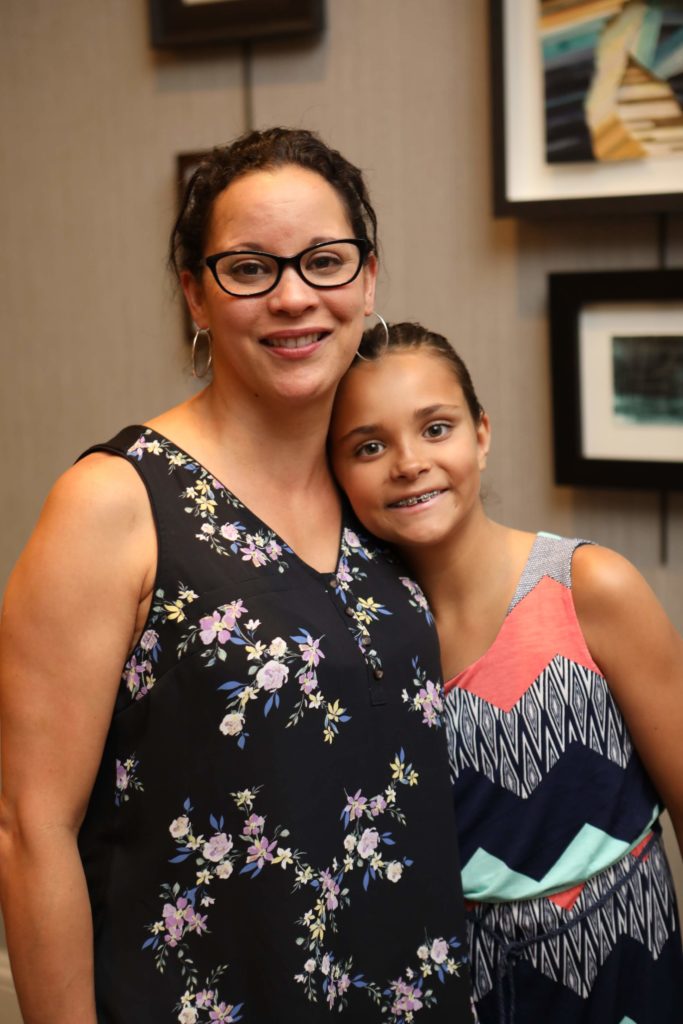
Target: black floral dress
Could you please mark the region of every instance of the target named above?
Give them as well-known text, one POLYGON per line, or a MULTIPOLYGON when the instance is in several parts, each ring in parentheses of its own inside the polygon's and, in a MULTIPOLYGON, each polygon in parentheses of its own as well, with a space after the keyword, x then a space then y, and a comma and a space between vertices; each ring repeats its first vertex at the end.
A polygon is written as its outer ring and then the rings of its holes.
POLYGON ((340 1017, 355 1023, 471 1022, 455 826, 450 789, 436 638, 422 593, 345 514, 336 573, 316 573, 202 466, 155 431, 132 426, 98 449, 122 455, 137 468, 148 490, 158 535, 158 569, 151 609, 138 645, 126 663, 102 763, 79 839, 93 912, 98 1020, 103 1024, 250 1022, 254 1024, 305 1024, 340 1017))

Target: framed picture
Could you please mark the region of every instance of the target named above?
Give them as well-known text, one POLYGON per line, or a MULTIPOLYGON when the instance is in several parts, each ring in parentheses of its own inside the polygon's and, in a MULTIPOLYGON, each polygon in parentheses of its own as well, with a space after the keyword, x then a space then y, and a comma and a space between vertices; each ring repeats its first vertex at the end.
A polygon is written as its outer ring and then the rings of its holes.
POLYGON ((588 3, 584 0, 490 0, 494 179, 494 214, 530 217, 585 214, 648 213, 683 209, 683 3, 679 0, 647 0, 633 5, 621 0, 588 3))
POLYGON ((556 483, 585 486, 683 490, 683 270, 665 270, 564 274, 550 274, 549 291, 555 473, 556 483))
POLYGON ((237 43, 247 40, 288 35, 310 35, 320 32, 323 27, 323 0, 149 0, 152 45, 156 48, 170 48, 237 43))

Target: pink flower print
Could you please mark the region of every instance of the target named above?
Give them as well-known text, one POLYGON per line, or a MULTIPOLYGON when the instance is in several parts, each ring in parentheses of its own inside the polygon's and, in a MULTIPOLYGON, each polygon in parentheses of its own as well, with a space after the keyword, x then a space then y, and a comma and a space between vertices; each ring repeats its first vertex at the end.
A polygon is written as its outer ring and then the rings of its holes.
POLYGON ((245 823, 243 830, 243 834, 249 836, 258 835, 263 829, 265 822, 265 818, 252 813, 245 823))
POLYGON ((385 797, 381 793, 370 800, 370 810, 373 817, 375 817, 384 812, 386 808, 387 804, 385 797))
POLYGON ((315 690, 318 685, 316 677, 313 674, 305 672, 299 678, 299 683, 301 691, 305 694, 309 694, 315 690))
POLYGON ((299 648, 302 653, 302 659, 307 666, 312 667, 317 667, 321 659, 324 659, 325 655, 319 650, 320 638, 314 640, 308 634, 306 642, 299 644, 299 648))
POLYGON ((437 964, 443 963, 447 958, 449 951, 449 946, 446 940, 442 938, 433 940, 430 952, 432 960, 437 964))
POLYGON ((213 1022, 234 1022, 237 1018, 233 1017, 234 1006, 231 1004, 229 1005, 223 1002, 221 1002, 213 1007, 209 1015, 209 1020, 213 1022))
POLYGON ((359 841, 357 849, 360 856, 365 859, 369 858, 375 851, 379 844, 379 834, 376 829, 365 829, 359 841))
POLYGON ((343 561, 340 565, 336 574, 336 578, 339 583, 350 583, 352 580, 352 576, 348 569, 346 561, 343 561))
POLYGON ((204 989, 198 993, 195 1001, 198 1008, 203 1008, 210 1005, 213 1002, 215 994, 213 990, 208 990, 204 989))
POLYGON ((148 651, 153 650, 157 643, 159 638, 157 632, 152 629, 148 629, 143 634, 140 640, 140 646, 143 650, 148 651))
POLYGON ((217 833, 212 836, 208 842, 204 844, 202 851, 203 856, 205 859, 215 863, 219 861, 231 850, 233 845, 232 838, 223 833, 217 833))
POLYGON ((289 673, 289 668, 281 663, 273 660, 271 660, 259 669, 256 675, 256 681, 259 687, 269 692, 279 690, 287 680, 289 673))
POLYGON ((324 869, 321 875, 323 896, 325 897, 325 905, 328 910, 336 910, 339 904, 338 895, 340 890, 339 886, 331 875, 329 869, 324 869))
POLYGON ((131 694, 135 695, 139 693, 141 694, 146 692, 146 688, 144 684, 144 675, 151 671, 151 664, 149 660, 144 660, 138 663, 134 654, 126 664, 123 675, 126 687, 131 694))
POLYGON ((175 947, 182 938, 183 934, 185 919, 185 913, 190 904, 185 897, 180 897, 177 901, 176 906, 170 903, 166 903, 163 908, 162 915, 166 932, 164 940, 170 947, 175 947))
POLYGON ((189 906, 185 912, 185 916, 187 924, 187 930, 199 934, 201 934, 207 930, 207 915, 203 915, 196 913, 193 907, 189 906))
POLYGON ((344 534, 344 538, 347 545, 351 548, 360 548, 361 544, 360 540, 357 534, 349 529, 345 529, 344 534))
POLYGON ((361 818, 363 815, 367 805, 367 799, 362 794, 360 789, 351 797, 347 797, 347 808, 349 815, 349 819, 352 821, 361 818))
POLYGON ((276 561, 278 560, 282 553, 282 549, 281 545, 274 540, 271 539, 266 545, 266 551, 271 560, 276 561))
POLYGON ((247 863, 256 863, 258 870, 262 869, 265 863, 273 860, 273 856, 272 852, 278 843, 275 841, 269 843, 265 836, 261 836, 253 845, 248 848, 247 863))
POLYGON ((224 644, 230 640, 231 634, 230 630, 234 625, 234 617, 228 611, 223 614, 219 611, 214 611, 211 616, 206 616, 201 618, 199 623, 200 627, 200 638, 203 643, 208 646, 217 640, 219 644, 224 644))
POLYGON ((226 523, 220 527, 220 532, 222 537, 229 542, 233 542, 239 539, 239 530, 234 524, 226 523))
POLYGON ((401 1016, 408 1012, 420 1010, 423 1006, 420 989, 416 986, 409 985, 401 978, 391 984, 391 989, 394 991, 395 997, 391 1012, 396 1016, 401 1016))
POLYGON ((125 791, 127 789, 129 782, 129 775, 121 761, 116 758, 116 788, 121 791, 125 791))
POLYGON ((343 973, 337 984, 338 991, 341 996, 347 991, 351 984, 349 975, 347 973, 343 973))
POLYGON ((242 560, 247 561, 251 561, 255 567, 260 567, 267 564, 268 558, 266 553, 252 542, 247 546, 242 547, 240 551, 242 555, 242 560))
POLYGON ((441 695, 439 690, 432 681, 427 681, 425 688, 419 690, 418 699, 422 707, 423 713, 423 723, 432 726, 438 724, 438 714, 443 711, 443 704, 441 695))

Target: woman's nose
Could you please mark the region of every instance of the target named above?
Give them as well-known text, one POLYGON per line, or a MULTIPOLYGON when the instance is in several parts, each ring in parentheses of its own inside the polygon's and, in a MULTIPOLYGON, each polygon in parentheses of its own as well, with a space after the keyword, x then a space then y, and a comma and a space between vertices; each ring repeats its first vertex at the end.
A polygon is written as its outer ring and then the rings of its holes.
POLYGON ((317 305, 319 300, 317 291, 305 282, 292 266, 287 266, 284 270, 276 288, 268 295, 271 309, 276 312, 283 311, 293 316, 299 315, 304 311, 317 305))

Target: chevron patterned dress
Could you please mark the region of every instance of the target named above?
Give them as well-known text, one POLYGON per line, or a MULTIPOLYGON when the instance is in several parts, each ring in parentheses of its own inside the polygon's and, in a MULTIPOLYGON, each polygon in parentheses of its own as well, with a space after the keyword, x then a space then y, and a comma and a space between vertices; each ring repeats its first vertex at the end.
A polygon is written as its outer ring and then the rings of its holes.
POLYGON ((463 887, 468 903, 472 979, 480 1024, 681 1024, 683 1020, 683 960, 675 895, 659 832, 660 800, 636 752, 607 682, 590 655, 577 618, 571 594, 571 566, 574 550, 584 542, 541 533, 537 536, 503 624, 492 646, 482 657, 446 684, 446 704, 455 805, 460 841, 463 887))

